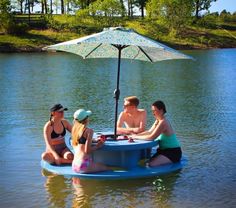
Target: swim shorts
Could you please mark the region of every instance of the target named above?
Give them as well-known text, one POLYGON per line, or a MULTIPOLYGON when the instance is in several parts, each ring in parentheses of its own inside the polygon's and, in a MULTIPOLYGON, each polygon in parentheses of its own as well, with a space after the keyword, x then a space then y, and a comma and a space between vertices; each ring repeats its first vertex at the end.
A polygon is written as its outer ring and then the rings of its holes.
POLYGON ((174 163, 179 162, 181 159, 182 155, 182 151, 180 147, 175 148, 161 149, 158 148, 157 151, 158 152, 154 154, 151 159, 158 156, 158 155, 162 155, 166 157, 172 161, 174 163))

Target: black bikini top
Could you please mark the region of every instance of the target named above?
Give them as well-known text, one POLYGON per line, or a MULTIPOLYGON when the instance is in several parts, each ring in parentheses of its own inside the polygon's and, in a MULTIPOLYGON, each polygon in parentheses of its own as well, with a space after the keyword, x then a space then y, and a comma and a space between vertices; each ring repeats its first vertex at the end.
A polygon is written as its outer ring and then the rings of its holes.
POLYGON ((64 126, 62 121, 61 120, 62 127, 63 125, 63 129, 62 133, 59 134, 55 132, 54 127, 53 125, 53 130, 51 134, 51 138, 54 139, 58 138, 60 136, 64 137, 66 133, 66 130, 64 126))
POLYGON ((84 132, 85 132, 86 128, 85 128, 82 135, 78 140, 78 143, 81 144, 85 144, 87 139, 83 136, 84 132))

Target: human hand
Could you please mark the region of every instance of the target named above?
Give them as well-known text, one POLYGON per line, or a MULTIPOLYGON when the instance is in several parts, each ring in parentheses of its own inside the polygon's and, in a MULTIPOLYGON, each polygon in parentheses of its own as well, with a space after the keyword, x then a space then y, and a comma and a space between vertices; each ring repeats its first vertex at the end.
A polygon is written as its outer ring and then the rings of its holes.
POLYGON ((132 134, 138 134, 139 130, 139 128, 133 128, 132 131, 131 135, 132 134))
POLYGON ((133 141, 134 143, 134 139, 130 137, 128 140, 128 142, 132 143, 133 141))
POLYGON ((106 140, 106 136, 105 135, 101 135, 99 138, 100 141, 104 143, 106 140))
POLYGON ((128 137, 131 138, 132 138, 132 139, 136 137, 137 134, 132 134, 128 137))
POLYGON ((101 139, 99 139, 96 145, 97 149, 102 147, 105 141, 101 139))

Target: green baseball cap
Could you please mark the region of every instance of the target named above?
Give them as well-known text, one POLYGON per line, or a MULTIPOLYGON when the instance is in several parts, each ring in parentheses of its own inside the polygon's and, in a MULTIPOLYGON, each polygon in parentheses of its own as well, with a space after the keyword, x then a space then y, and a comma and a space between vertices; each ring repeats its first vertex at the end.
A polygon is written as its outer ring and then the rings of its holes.
POLYGON ((87 111, 83 109, 80 109, 76 111, 75 112, 73 116, 74 118, 75 119, 79 121, 83 121, 86 117, 88 117, 93 113, 89 110, 87 110, 87 111))

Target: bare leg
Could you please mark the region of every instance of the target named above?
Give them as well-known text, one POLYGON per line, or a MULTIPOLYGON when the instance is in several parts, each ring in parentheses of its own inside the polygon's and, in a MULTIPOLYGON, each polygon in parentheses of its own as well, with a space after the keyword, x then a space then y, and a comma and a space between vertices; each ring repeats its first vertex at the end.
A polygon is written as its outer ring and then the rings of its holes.
POLYGON ((61 161, 62 163, 71 164, 73 160, 74 156, 67 148, 62 152, 63 158, 61 158, 61 161))
POLYGON ((158 156, 153 158, 149 163, 149 166, 152 167, 158 166, 166 164, 168 164, 172 163, 172 161, 163 155, 158 155, 158 156))
POLYGON ((105 171, 112 170, 112 169, 101 163, 94 163, 90 164, 88 168, 87 167, 85 171, 82 172, 86 173, 90 173, 99 172, 105 171))
MULTIPOLYGON (((43 152, 41 156, 43 160, 51 164, 55 164, 56 162, 54 157, 52 153, 48 152, 43 152)), ((61 164, 71 164, 73 160, 72 158, 72 160, 63 158, 60 158, 61 164)))
POLYGON ((63 157, 64 159, 73 160, 74 158, 74 157, 73 153, 68 150, 67 150, 63 152, 63 157))
POLYGON ((55 161, 55 160, 53 155, 49 152, 44 152, 43 154, 42 152, 41 158, 45 161, 51 164, 56 162, 55 161))

